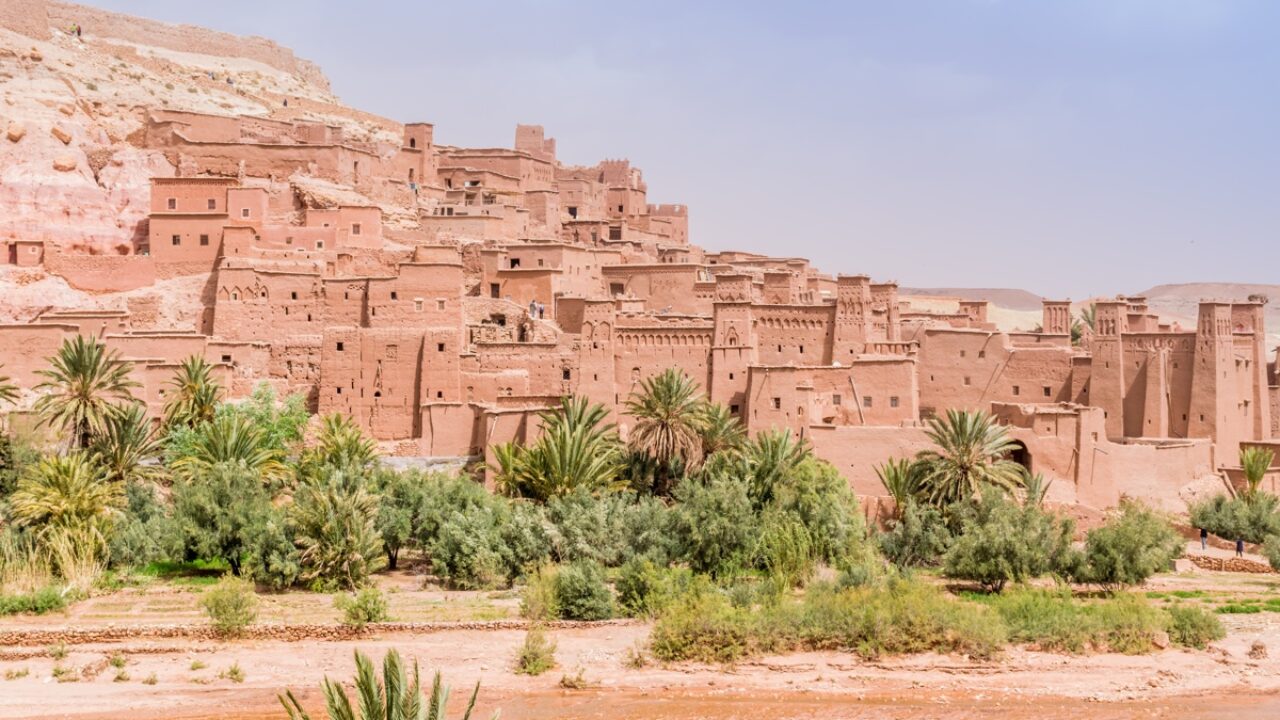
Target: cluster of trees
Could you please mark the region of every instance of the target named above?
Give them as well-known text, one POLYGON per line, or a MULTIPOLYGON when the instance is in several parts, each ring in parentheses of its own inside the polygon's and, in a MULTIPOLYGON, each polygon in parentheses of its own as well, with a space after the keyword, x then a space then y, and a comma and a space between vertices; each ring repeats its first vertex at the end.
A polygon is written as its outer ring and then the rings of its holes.
POLYGON ((1032 475, 1010 458, 1016 443, 987 414, 951 410, 944 418, 930 418, 928 434, 935 446, 912 459, 890 460, 876 470, 895 503, 895 513, 876 541, 885 557, 899 567, 940 566, 947 576, 976 582, 988 591, 999 592, 1008 584, 1048 575, 1079 583, 1095 584, 1110 590, 1143 582, 1149 576, 1166 568, 1181 551, 1181 541, 1166 518, 1135 502, 1123 502, 1106 524, 1087 533, 1083 549, 1073 545, 1074 523, 1043 507, 1047 486, 1042 476, 1032 475))
POLYGON ((1274 451, 1256 446, 1247 446, 1240 450, 1239 459, 1245 484, 1241 490, 1232 494, 1220 493, 1210 498, 1190 504, 1190 524, 1230 542, 1240 541, 1261 545, 1273 568, 1280 569, 1280 498, 1262 489, 1262 482, 1274 459, 1274 451))

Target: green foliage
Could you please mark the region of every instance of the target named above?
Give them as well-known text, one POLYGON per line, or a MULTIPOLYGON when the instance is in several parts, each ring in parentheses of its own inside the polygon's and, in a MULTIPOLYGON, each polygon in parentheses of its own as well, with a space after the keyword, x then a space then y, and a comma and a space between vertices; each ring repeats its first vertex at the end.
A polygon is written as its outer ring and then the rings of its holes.
POLYGON ((171 390, 164 408, 165 426, 170 427, 193 427, 213 420, 222 394, 222 388, 212 374, 213 367, 201 355, 192 355, 185 360, 168 384, 171 390))
POLYGON ((1274 458, 1274 454, 1272 450, 1256 446, 1248 446, 1240 448, 1239 457, 1246 483, 1245 496, 1250 498, 1258 494, 1260 485, 1274 458))
POLYGON ((1262 547, 1262 551, 1272 568, 1276 570, 1280 570, 1280 536, 1275 535, 1271 535, 1266 538, 1262 547))
POLYGON ((704 458, 701 433, 704 416, 702 397, 698 385, 683 372, 670 367, 659 375, 643 379, 626 401, 626 412, 635 420, 627 441, 631 449, 653 459, 655 471, 654 493, 663 496, 670 495, 675 468, 695 468, 704 458))
POLYGON ((705 483, 693 482, 682 483, 676 490, 678 502, 672 516, 672 533, 679 545, 679 554, 695 572, 707 573, 718 576, 734 573, 747 565, 751 557, 758 535, 758 518, 754 511, 747 483, 725 476, 714 476, 705 483))
POLYGON ((42 394, 33 406, 42 424, 55 427, 66 435, 71 447, 87 449, 94 437, 104 432, 106 420, 113 405, 137 403, 131 391, 140 385, 129 377, 133 365, 120 359, 118 351, 108 351, 105 345, 95 338, 78 335, 63 341, 57 353, 49 359, 50 369, 36 371, 44 380, 35 387, 42 394))
MULTIPOLYGON (((355 707, 341 683, 325 679, 322 684, 328 717, 332 720, 447 720, 447 704, 450 691, 442 682, 438 671, 434 677, 430 693, 424 697, 416 661, 410 676, 406 671, 398 653, 392 649, 383 658, 383 679, 379 681, 373 662, 366 656, 356 651, 355 656, 357 671, 354 687, 358 701, 355 707)), ((291 691, 279 698, 291 720, 311 720, 291 691)), ((459 720, 469 720, 474 709, 479 689, 478 682, 459 720)), ((498 720, 496 712, 492 720, 498 720)))
POLYGON ((0 433, 0 500, 11 494, 16 488, 19 478, 31 467, 37 464, 41 457, 40 452, 29 442, 22 438, 0 433))
POLYGON ((343 613, 343 624, 361 630, 369 623, 385 622, 389 620, 389 613, 387 600, 384 594, 375 587, 364 587, 352 594, 340 594, 334 597, 334 607, 343 613))
POLYGON ((368 491, 369 478, 364 472, 354 469, 325 468, 317 477, 304 478, 295 493, 289 516, 303 569, 302 579, 320 587, 352 589, 364 584, 370 574, 380 568, 384 560, 381 539, 376 526, 378 498, 368 491))
POLYGON ((134 481, 124 485, 126 502, 124 512, 113 528, 108 541, 110 564, 115 567, 141 567, 153 562, 182 555, 182 539, 178 533, 178 528, 158 499, 154 485, 150 483, 134 481))
POLYGON ((732 454, 740 449, 746 442, 746 432, 741 423, 724 404, 707 402, 701 406, 700 433, 704 458, 720 453, 732 454))
POLYGON ((534 676, 540 675, 556 667, 555 653, 556 643, 547 637, 544 629, 540 626, 535 624, 527 631, 525 640, 517 655, 514 668, 516 673, 525 675, 534 676))
POLYGON ((20 479, 16 491, 9 497, 11 517, 19 524, 33 529, 42 538, 54 532, 88 533, 99 543, 104 543, 110 529, 124 502, 122 487, 106 478, 103 467, 97 464, 93 457, 83 452, 76 452, 63 455, 48 455, 20 479))
POLYGON ((1075 601, 1066 589, 1051 590, 1031 588, 1016 588, 1000 595, 980 597, 980 601, 991 606, 1007 624, 1010 641, 1030 644, 1042 650, 1077 653, 1093 650, 1136 654, 1152 652, 1160 648, 1161 637, 1171 622, 1170 616, 1137 595, 1123 594, 1101 601, 1075 601))
POLYGON ((257 620, 258 603, 252 583, 228 574, 218 584, 204 593, 199 601, 202 608, 209 617, 216 632, 225 637, 234 637, 242 634, 244 629, 257 620))
POLYGON ((796 518, 808 533, 814 559, 839 567, 866 561, 870 554, 866 543, 867 531, 862 512, 848 482, 833 465, 811 456, 803 459, 773 484, 771 504, 764 509, 766 513, 772 510, 788 513, 796 518))
POLYGON ((510 576, 507 551, 501 532, 508 506, 504 499, 490 494, 479 484, 469 479, 432 475, 422 484, 423 498, 418 515, 419 520, 418 541, 430 559, 435 574, 454 587, 462 589, 492 588, 505 584, 510 576))
POLYGON ((162 476, 164 470, 152 462, 160 455, 161 443, 152 426, 144 405, 132 403, 128 405, 111 407, 104 418, 102 432, 94 437, 91 446, 94 462, 102 467, 107 480, 121 484, 133 481, 155 480, 162 476))
POLYGON ((1121 504, 1119 513, 1110 518, 1103 526, 1090 531, 1087 535, 1083 557, 1075 562, 1069 573, 1074 581, 1099 585, 1109 590, 1140 584, 1152 575, 1168 568, 1173 559, 1181 555, 1183 543, 1165 518, 1135 501, 1126 501, 1121 504))
MULTIPOLYGON (((0 375, 0 403, 7 403, 12 404, 18 401, 20 394, 19 388, 12 382, 10 377, 6 375, 0 375)), ((1 364, 0 368, 4 368, 1 364)))
POLYGON ((354 420, 347 414, 333 413, 323 417, 314 447, 303 453, 302 467, 304 475, 312 473, 319 467, 326 466, 367 469, 373 467, 377 462, 379 457, 375 443, 365 436, 354 420))
POLYGON ((812 574, 817 560, 813 540, 807 528, 796 514, 771 508, 761 516, 759 534, 754 549, 754 564, 779 583, 788 587, 793 587, 803 584, 812 574))
POLYGON ((923 464, 918 480, 918 498, 941 509, 974 497, 988 487, 1010 492, 1022 486, 1024 475, 1022 466, 1006 458, 1018 445, 987 413, 948 409, 945 418, 934 417, 929 419, 929 428, 926 433, 936 447, 919 453, 916 461, 923 464))
MULTIPOLYGON (((239 575, 250 551, 256 559, 251 575, 275 587, 288 586, 297 578, 297 572, 276 576, 271 571, 273 564, 264 558, 280 551, 279 537, 285 533, 283 516, 273 504, 273 498, 255 472, 240 464, 217 464, 193 477, 181 479, 175 484, 172 494, 174 520, 188 557, 224 559, 235 575, 239 575), (264 544, 275 549, 263 551, 264 544)), ((274 565, 278 572, 297 562, 295 557, 291 562, 277 560, 274 565)))
POLYGON ((613 493, 596 496, 581 490, 550 500, 545 507, 552 553, 556 560, 563 563, 584 559, 596 561, 608 567, 617 567, 632 556, 643 555, 666 559, 676 550, 669 532, 671 511, 657 498, 613 493))
POLYGON ((760 510, 771 502, 777 489, 792 478, 804 463, 811 458, 811 449, 805 439, 794 441, 789 430, 772 429, 758 433, 756 437, 744 445, 737 455, 739 475, 747 481, 749 495, 755 508, 760 510))
POLYGON ((755 608, 734 606, 725 595, 715 592, 691 593, 662 615, 651 634, 652 654, 664 661, 691 660, 718 663, 733 662, 748 656, 806 650, 835 650, 870 657, 931 651, 967 653, 976 657, 992 657, 1005 643, 1004 627, 995 614, 973 604, 952 600, 931 585, 905 580, 891 580, 887 585, 848 589, 820 585, 812 587, 800 598, 787 598, 755 608))
POLYGON ((630 617, 655 618, 690 590, 694 582, 692 573, 688 568, 662 566, 647 558, 637 557, 629 560, 621 566, 616 583, 619 607, 623 614, 630 617))
POLYGON ((555 584, 559 570, 557 566, 546 564, 527 575, 527 583, 521 593, 521 616, 534 621, 547 621, 559 618, 560 612, 555 584))
POLYGON ((383 468, 374 473, 373 485, 378 498, 377 528, 385 550, 389 569, 396 570, 401 549, 414 544, 419 532, 417 515, 423 501, 423 476, 415 471, 400 471, 383 468))
POLYGON ((275 485, 281 483, 289 474, 282 450, 272 446, 267 432, 247 417, 237 413, 221 413, 211 422, 200 425, 188 432, 180 431, 172 437, 181 439, 182 447, 170 446, 171 467, 179 479, 191 480, 212 471, 215 466, 233 466, 242 468, 256 477, 260 483, 275 485))
POLYGON ((893 501, 895 514, 901 515, 909 503, 915 502, 920 493, 922 471, 927 468, 927 464, 908 459, 899 459, 891 458, 884 463, 874 468, 879 479, 893 501))
POLYGON ((533 445, 526 447, 500 445, 494 447, 498 462, 495 472, 495 481, 504 493, 543 501, 581 488, 594 492, 620 488, 619 474, 622 468, 622 446, 611 424, 604 423, 609 412, 601 405, 593 405, 584 397, 565 396, 558 411, 541 412, 542 434, 533 445))
POLYGON ((1241 539, 1250 543, 1263 543, 1269 535, 1280 535, 1280 499, 1273 495, 1260 491, 1247 497, 1231 497, 1221 494, 1207 500, 1191 504, 1189 508, 1190 521, 1193 526, 1204 529, 1217 536, 1230 541, 1241 539))
POLYGON ((933 506, 919 503, 909 498, 898 510, 898 519, 891 521, 890 529, 879 534, 877 538, 880 551, 886 559, 900 568, 938 565, 953 542, 953 536, 941 512, 933 506))
POLYGON ((963 510, 962 528, 944 557, 945 573, 950 577, 976 581, 989 592, 1000 592, 1009 581, 1020 583, 1044 574, 1060 566, 1062 557, 1069 551, 1074 525, 1068 520, 1059 520, 1032 504, 1020 505, 999 491, 988 491, 977 501, 966 504, 963 510))
POLYGON ((1166 609, 1170 616, 1169 635, 1174 644, 1200 649, 1204 649, 1211 642, 1225 638, 1226 632, 1221 622, 1218 618, 1198 607, 1176 604, 1166 609))
POLYGON ((590 561, 579 561, 560 569, 554 580, 554 590, 558 611, 561 618, 572 620, 599 620, 611 618, 614 613, 614 604, 611 591, 605 581, 602 569, 598 564, 590 561))
POLYGON ((65 609, 67 605, 67 599, 64 590, 57 587, 49 586, 30 593, 13 594, 9 595, 0 594, 0 616, 25 613, 39 615, 54 611, 59 611, 65 609))

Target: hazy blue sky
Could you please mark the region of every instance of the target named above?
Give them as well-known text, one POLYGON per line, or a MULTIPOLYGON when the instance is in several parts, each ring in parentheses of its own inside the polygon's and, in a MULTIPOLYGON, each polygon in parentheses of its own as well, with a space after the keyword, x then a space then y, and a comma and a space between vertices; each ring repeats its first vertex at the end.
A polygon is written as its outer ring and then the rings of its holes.
POLYGON ((433 121, 439 143, 509 147, 516 122, 544 124, 566 162, 590 164, 603 157, 627 157, 644 169, 652 201, 688 203, 694 241, 707 247, 810 257, 825 270, 868 273, 908 285, 1022 287, 1055 297, 1137 291, 1158 283, 1198 281, 1280 282, 1280 92, 1280 3, 1263 0, 965 0, 845 2, 590 2, 247 0, 87 0, 92 4, 164 20, 271 37, 321 65, 346 103, 403 121, 433 121))

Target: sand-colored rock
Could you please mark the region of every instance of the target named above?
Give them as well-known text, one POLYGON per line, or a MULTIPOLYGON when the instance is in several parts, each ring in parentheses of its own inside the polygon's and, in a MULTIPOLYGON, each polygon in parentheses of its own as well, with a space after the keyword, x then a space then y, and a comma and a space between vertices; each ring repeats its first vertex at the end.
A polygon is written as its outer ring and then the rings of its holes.
POLYGON ((14 121, 9 124, 6 132, 6 136, 9 141, 16 143, 20 141, 26 134, 25 126, 21 122, 14 121))
POLYGON ((52 165, 54 169, 60 172, 69 172, 76 169, 78 161, 75 155, 67 153, 63 153, 55 157, 52 165))
POLYGON ((54 125, 51 129, 51 135, 61 142, 65 145, 69 144, 72 139, 72 135, 67 131, 58 125, 54 125))

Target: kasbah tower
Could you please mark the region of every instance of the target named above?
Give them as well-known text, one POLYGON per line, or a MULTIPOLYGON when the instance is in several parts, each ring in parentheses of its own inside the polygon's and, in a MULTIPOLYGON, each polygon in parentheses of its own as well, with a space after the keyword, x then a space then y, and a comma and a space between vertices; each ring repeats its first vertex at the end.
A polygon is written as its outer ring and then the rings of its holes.
POLYGON ((340 105, 317 67, 269 41, 169 25, 46 0, 7 0, 0 9, 0 32, 23 52, 0 58, 19 79, 42 82, 45 95, 7 91, 0 162, 22 170, 0 187, 0 362, 25 393, 7 422, 28 423, 38 372, 66 337, 95 335, 128 360, 153 415, 163 408, 165 383, 183 358, 199 354, 212 363, 234 399, 266 382, 282 393, 302 393, 316 413, 347 412, 392 455, 483 459, 493 443, 530 441, 540 431, 537 414, 573 393, 605 405, 625 434, 624 402, 641 381, 671 367, 683 370, 754 433, 785 428, 837 466, 871 508, 884 493, 873 466, 929 447, 924 421, 951 408, 993 413, 1020 445, 1016 459, 1051 482, 1049 500, 1089 512, 1131 497, 1179 511, 1187 495, 1238 477, 1237 452, 1245 444, 1274 446, 1280 393, 1267 349, 1262 300, 1203 299, 1193 328, 1161 320, 1140 296, 1094 303, 1096 320, 1073 342, 1073 304, 1046 299, 1036 332, 998 329, 984 301, 962 301, 947 311, 914 306, 893 281, 813 267, 806 259, 702 248, 691 235, 690 208, 678 202, 652 202, 642 171, 624 158, 575 167, 557 159, 557 142, 536 125, 518 125, 509 148, 463 148, 441 143, 430 122, 398 123, 340 105), (203 54, 220 62, 193 71, 175 51, 203 54), (89 29, 81 39, 52 30, 73 22, 89 29), (71 82, 44 82, 83 72, 71 82))

